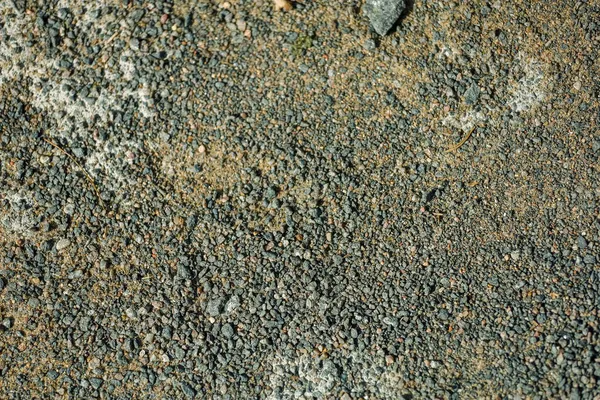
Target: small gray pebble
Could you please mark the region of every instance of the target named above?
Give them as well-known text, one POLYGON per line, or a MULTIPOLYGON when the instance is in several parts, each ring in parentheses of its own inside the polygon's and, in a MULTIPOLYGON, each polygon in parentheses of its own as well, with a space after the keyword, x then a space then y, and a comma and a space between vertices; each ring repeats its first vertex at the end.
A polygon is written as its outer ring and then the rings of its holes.
POLYGON ((240 301, 239 296, 235 295, 233 295, 227 302, 225 306, 225 312, 230 313, 232 312, 240 306, 240 301))
POLYGON ((516 251, 511 252, 510 256, 513 261, 518 261, 520 257, 520 251, 516 250, 516 251))
POLYGON ((228 324, 223 325, 221 329, 221 332, 224 337, 228 339, 233 337, 235 333, 234 329, 232 325, 228 323, 228 324))
POLYGON ((223 299, 221 298, 217 298, 219 299, 214 299, 209 301, 206 308, 206 312, 211 316, 215 317, 221 314, 223 299))
POLYGON ((584 256, 583 260, 585 264, 595 264, 596 260, 596 257, 593 255, 589 254, 584 256))
POLYGON ((192 386, 185 382, 181 382, 180 385, 181 389, 186 397, 189 398, 193 398, 196 396, 196 392, 194 388, 192 386))
POLYGON ((182 264, 179 264, 178 267, 177 271, 177 275, 179 279, 187 280, 191 279, 192 275, 190 269, 186 266, 182 264))
POLYGON ((372 51, 376 49, 376 44, 374 40, 372 39, 368 39, 364 42, 363 47, 368 51, 372 51))
POLYGON ((50 370, 46 375, 49 379, 54 380, 59 376, 59 373, 53 370, 50 370))
POLYGON ((13 325, 13 320, 10 318, 6 318, 2 320, 2 327, 3 325, 6 329, 10 329, 13 325))
POLYGON ((473 84, 465 91, 464 95, 465 103, 469 105, 473 105, 477 102, 479 97, 480 91, 479 87, 475 84, 473 84))
POLYGON ((439 318, 444 321, 449 319, 449 314, 447 310, 443 309, 438 314, 439 318))
POLYGON ((64 238, 62 239, 61 239, 57 242, 55 247, 57 251, 60 251, 70 246, 71 242, 69 239, 64 238))
POLYGON ((89 381, 92 386, 94 389, 98 389, 102 386, 103 382, 104 381, 100 378, 90 378, 89 381))

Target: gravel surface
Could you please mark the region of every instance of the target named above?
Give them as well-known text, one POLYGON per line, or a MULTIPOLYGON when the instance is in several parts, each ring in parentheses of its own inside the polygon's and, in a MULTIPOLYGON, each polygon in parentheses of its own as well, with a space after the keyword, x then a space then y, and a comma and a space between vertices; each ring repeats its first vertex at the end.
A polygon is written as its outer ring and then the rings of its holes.
POLYGON ((448 399, 495 398, 526 399, 598 399, 600 372, 599 294, 600 290, 600 134, 600 4, 596 1, 408 1, 401 21, 383 38, 373 31, 360 1, 298 1, 275 12, 272 2, 243 0, 147 1, 0 0, 0 399, 50 398, 159 399, 186 398, 448 399))

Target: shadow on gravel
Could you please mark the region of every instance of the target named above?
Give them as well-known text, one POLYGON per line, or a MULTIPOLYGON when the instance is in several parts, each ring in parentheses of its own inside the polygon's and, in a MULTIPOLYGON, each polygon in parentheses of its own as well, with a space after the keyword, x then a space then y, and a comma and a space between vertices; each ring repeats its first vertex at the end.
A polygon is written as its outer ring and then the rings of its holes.
POLYGON ((405 0, 405 8, 404 10, 396 22, 393 26, 388 33, 388 35, 390 35, 395 33, 401 28, 399 28, 404 20, 412 13, 414 6, 415 0, 405 0))
POLYGON ((22 13, 23 12, 26 10, 27 2, 27 0, 12 0, 12 3, 17 11, 22 13))

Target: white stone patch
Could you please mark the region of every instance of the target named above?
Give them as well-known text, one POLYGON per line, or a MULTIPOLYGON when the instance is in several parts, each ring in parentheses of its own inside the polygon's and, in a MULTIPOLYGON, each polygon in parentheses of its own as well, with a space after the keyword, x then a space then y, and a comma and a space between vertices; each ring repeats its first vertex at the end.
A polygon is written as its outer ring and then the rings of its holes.
POLYGON ((126 90, 119 96, 110 92, 101 92, 92 104, 80 99, 72 100, 68 92, 63 89, 64 84, 73 83, 68 80, 49 80, 41 90, 37 90, 34 83, 30 88, 32 95, 31 104, 40 109, 47 112, 62 123, 56 125, 61 131, 54 134, 61 134, 68 137, 67 132, 73 128, 79 130, 83 129, 81 125, 85 122, 91 123, 96 115, 104 125, 109 121, 111 110, 122 111, 118 101, 132 96, 138 102, 138 113, 145 118, 151 118, 156 114, 152 108, 153 103, 150 91, 145 87, 135 90, 126 90), (74 125, 69 123, 65 116, 74 118, 74 125))
POLYGON ((156 111, 154 109, 154 103, 151 92, 147 85, 143 85, 142 87, 137 89, 133 91, 129 90, 124 91, 123 97, 131 97, 135 98, 138 102, 138 111, 144 118, 151 119, 156 115, 156 111))
POLYGON ((397 399, 402 395, 404 387, 403 381, 399 373, 394 372, 391 367, 387 367, 383 358, 357 352, 353 352, 343 355, 352 365, 351 371, 340 371, 331 360, 311 357, 307 355, 291 358, 276 354, 271 358, 272 372, 269 383, 272 389, 279 388, 269 395, 268 400, 285 399, 308 399, 313 398, 322 399, 335 398, 341 389, 345 388, 350 390, 351 399, 365 391, 372 393, 374 398, 381 399, 397 399), (339 386, 342 372, 347 374, 345 386, 339 386), (351 373, 358 373, 352 376, 351 373))
MULTIPOLYGON (((88 102, 79 98, 73 100, 68 92, 63 89, 66 83, 76 90, 87 83, 78 74, 79 64, 74 62, 74 75, 68 80, 54 74, 52 70, 59 60, 46 58, 43 54, 34 52, 26 46, 26 34, 34 25, 34 16, 18 12, 11 6, 11 2, 0 2, 0 18, 4 24, 0 32, 0 88, 8 84, 22 84, 29 81, 30 98, 24 99, 40 110, 47 113, 56 120, 56 132, 51 132, 51 136, 60 136, 68 138, 85 133, 84 122, 90 123, 96 115, 104 125, 109 121, 111 110, 122 111, 119 106, 119 99, 134 98, 138 103, 138 114, 144 118, 152 118, 155 114, 150 90, 146 86, 136 90, 119 91, 115 89, 95 89, 100 92, 95 95, 95 102, 88 102)), ((68 8, 75 17, 74 24, 92 35, 90 40, 99 39, 110 23, 115 21, 113 15, 102 15, 96 19, 92 17, 93 11, 106 5, 102 2, 87 4, 85 13, 81 13, 82 4, 62 0, 55 9, 68 8)), ((120 59, 118 67, 125 82, 131 80, 135 72, 135 65, 126 59, 130 54, 126 52, 120 59)), ((105 69, 105 76, 113 82, 116 78, 116 74, 105 69)), ((108 39, 100 40, 101 47, 108 39)))
POLYGON ((463 115, 458 117, 452 114, 450 114, 442 120, 442 124, 449 127, 462 130, 464 132, 468 132, 479 123, 487 120, 486 116, 481 112, 476 112, 471 110, 463 115))
POLYGON ((394 371, 391 367, 386 365, 384 359, 382 358, 356 352, 353 352, 350 357, 355 364, 361 365, 359 368, 354 368, 354 370, 360 371, 360 382, 355 381, 354 388, 358 388, 365 387, 369 388, 371 393, 377 393, 374 398, 383 399, 399 399, 404 392, 404 382, 400 373, 394 371))
POLYGON ((17 238, 25 238, 30 237, 33 233, 33 229, 35 226, 35 221, 31 209, 35 203, 28 192, 20 191, 18 192, 0 194, 0 199, 4 198, 8 201, 10 205, 9 209, 3 211, 0 215, 0 223, 6 234, 11 235, 17 238))
POLYGON ((115 16, 111 14, 103 14, 98 18, 93 17, 97 10, 101 9, 110 5, 111 1, 103 1, 95 0, 97 1, 76 2, 69 0, 61 0, 64 5, 55 7, 57 10, 61 8, 68 8, 75 18, 74 22, 76 26, 87 30, 87 26, 92 26, 96 29, 100 29, 100 33, 104 33, 108 24, 115 21, 115 16))
POLYGON ((69 97, 69 93, 63 89, 63 85, 72 82, 67 80, 50 80, 41 90, 37 91, 34 84, 30 89, 32 96, 31 103, 36 107, 49 113, 55 117, 58 122, 59 118, 63 123, 58 125, 66 126, 65 122, 67 121, 62 114, 74 118, 76 124, 80 124, 84 122, 91 122, 96 115, 104 124, 108 121, 109 110, 116 108, 116 97, 109 93, 100 93, 93 104, 86 102, 80 98, 74 101, 69 97))
POLYGON ((535 60, 528 60, 523 67, 525 75, 521 78, 516 86, 512 91, 512 96, 508 103, 512 110, 518 112, 525 111, 535 107, 543 101, 545 97, 545 93, 543 87, 543 73, 541 64, 535 60))
POLYGON ((90 154, 86 159, 85 164, 86 171, 95 179, 101 180, 109 189, 117 189, 125 185, 133 184, 134 180, 126 175, 123 171, 124 164, 133 164, 137 153, 139 153, 139 147, 135 142, 128 141, 115 146, 109 142, 105 143, 97 143, 98 149, 90 154))
POLYGON ((106 80, 112 81, 116 80, 119 76, 118 73, 114 72, 107 68, 105 69, 104 70, 104 76, 106 80))
POLYGON ((282 388, 278 396, 273 392, 268 399, 309 398, 315 398, 319 399, 328 398, 334 394, 331 392, 339 378, 336 368, 330 360, 315 359, 308 356, 301 356, 297 358, 291 359, 286 358, 276 355, 273 359, 271 364, 273 369, 270 379, 271 386, 282 388), (296 375, 299 379, 294 382, 291 377, 296 375))
POLYGON ((447 58, 449 60, 454 61, 459 54, 460 56, 460 51, 454 48, 452 47, 454 46, 444 44, 440 46, 439 50, 436 56, 439 59, 447 58))
POLYGON ((0 20, 4 24, 0 32, 0 88, 8 82, 15 80, 26 73, 29 65, 36 65, 35 61, 36 56, 25 44, 26 40, 23 34, 26 25, 32 22, 32 18, 26 14, 20 13, 11 6, 11 2, 7 1, 0 1, 0 20), (24 65, 23 69, 20 65, 24 65))
POLYGON ((123 77, 126 81, 130 81, 133 77, 136 69, 134 63, 130 59, 132 52, 128 51, 124 51, 119 59, 119 67, 123 77))
MULTIPOLYGON (((526 61, 522 61, 524 75, 515 86, 509 89, 510 97, 507 103, 512 110, 516 112, 526 111, 539 105, 545 99, 544 81, 544 77, 541 63, 535 60, 530 60, 526 61)), ((442 120, 443 125, 467 132, 482 122, 488 123, 492 122, 487 115, 491 115, 500 110, 496 107, 488 110, 486 114, 471 110, 460 116, 450 114, 442 120)), ((522 60, 521 55, 518 59, 522 60)))
POLYGON ((175 165, 176 161, 172 155, 170 151, 168 154, 164 156, 161 162, 161 171, 166 177, 170 178, 174 177, 176 172, 175 169, 175 165))

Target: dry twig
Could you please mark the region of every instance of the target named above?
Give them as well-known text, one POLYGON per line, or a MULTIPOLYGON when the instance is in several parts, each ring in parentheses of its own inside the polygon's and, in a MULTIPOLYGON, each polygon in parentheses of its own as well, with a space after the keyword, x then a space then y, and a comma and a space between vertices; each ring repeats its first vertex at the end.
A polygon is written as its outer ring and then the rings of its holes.
POLYGON ((473 132, 476 128, 476 126, 474 126, 465 136, 462 140, 455 145, 450 147, 446 152, 453 152, 459 149, 469 138, 473 132))

